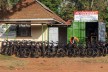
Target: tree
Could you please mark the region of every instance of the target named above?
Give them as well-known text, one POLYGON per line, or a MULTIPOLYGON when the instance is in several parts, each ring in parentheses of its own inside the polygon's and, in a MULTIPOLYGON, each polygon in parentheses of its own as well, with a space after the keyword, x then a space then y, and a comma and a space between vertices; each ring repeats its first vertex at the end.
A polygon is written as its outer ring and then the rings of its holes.
MULTIPOLYGON (((108 22, 108 0, 38 0, 44 4, 57 14, 65 20, 72 19, 73 21, 74 15, 74 11, 80 11, 84 10, 88 11, 86 10, 92 11, 90 10, 95 11, 93 10, 97 11, 95 10, 99 11, 99 21, 103 21, 108 22)), ((7 12, 8 14, 10 9, 11 10, 12 8, 15 13, 16 9, 15 5, 18 3, 19 3, 21 9, 22 5, 21 6, 22 1, 26 1, 24 0, 0 0, 0 17, 3 17, 4 14, 6 17, 7 12)))
POLYGON ((8 11, 12 9, 15 4, 16 6, 16 2, 17 3, 21 0, 0 0, 0 18, 3 18, 10 12, 8 11))
POLYGON ((61 1, 61 3, 58 8, 59 8, 58 13, 66 22, 68 19, 73 19, 73 13, 72 13, 74 9, 74 7, 73 3, 72 3, 69 1, 64 0, 62 3, 61 1))
MULTIPOLYGON (((99 11, 99 21, 103 21, 108 22, 108 0, 58 0, 60 2, 62 2, 60 4, 55 2, 51 2, 53 1, 51 0, 41 0, 40 1, 50 8, 52 10, 58 14, 65 20, 69 19, 73 19, 74 17, 74 13, 73 15, 74 11, 86 11, 84 10, 89 11, 97 11, 95 10, 99 11), (58 6, 58 10, 57 8, 58 6)), ((56 1, 56 0, 53 0, 54 1, 56 1)))
POLYGON ((71 3, 75 3, 74 7, 75 5, 75 9, 72 11, 77 11, 75 10, 80 11, 85 10, 88 11, 86 10, 93 11, 99 11, 99 21, 103 21, 108 22, 107 18, 108 20, 108 0, 70 0, 71 3))
POLYGON ((47 6, 47 7, 53 11, 58 14, 58 8, 60 4, 62 1, 63 0, 38 0, 41 2, 47 6))
POLYGON ((13 5, 17 5, 15 4, 17 3, 21 0, 0 0, 0 10, 7 10, 11 9, 13 5))

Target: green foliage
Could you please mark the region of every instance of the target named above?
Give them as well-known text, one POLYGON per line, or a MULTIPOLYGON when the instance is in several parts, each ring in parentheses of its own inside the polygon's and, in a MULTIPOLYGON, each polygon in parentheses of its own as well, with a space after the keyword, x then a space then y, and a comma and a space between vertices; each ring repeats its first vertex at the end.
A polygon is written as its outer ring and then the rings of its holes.
POLYGON ((0 0, 0 9, 3 10, 9 10, 7 9, 12 8, 12 6, 16 4, 17 3, 19 3, 17 2, 21 0, 0 0))
POLYGON ((61 16, 64 20, 71 19, 73 20, 74 14, 73 16, 74 11, 80 11, 84 10, 89 11, 94 10, 97 11, 95 10, 99 11, 99 21, 103 21, 108 22, 108 0, 65 0, 65 2, 62 0, 57 0, 57 3, 56 0, 40 0, 40 1, 52 10, 61 16), (62 3, 59 3, 60 2, 62 3))
MULTIPOLYGON (((38 0, 44 4, 57 14, 65 20, 72 19, 73 21, 74 15, 74 11, 79 11, 86 10, 89 11, 87 10, 91 11, 91 10, 95 11, 93 10, 97 11, 95 10, 99 11, 99 21, 101 21, 108 22, 108 0, 38 0)), ((22 0, 0 0, 0 11, 3 11, 1 13, 7 12, 5 11, 10 9, 15 5, 17 5, 15 4, 19 1, 24 1, 22 0)))
MULTIPOLYGON (((4 18, 7 17, 7 14, 9 13, 9 10, 11 10, 13 8, 13 6, 15 6, 17 2, 18 3, 18 1, 20 1, 20 0, 0 0, 0 18, 4 18)), ((22 0, 21 1, 22 1, 22 0)))
POLYGON ((63 0, 38 0, 41 2, 51 9, 53 11, 57 13, 58 11, 58 7, 62 1, 63 0))
POLYGON ((7 0, 0 0, 0 9, 5 8, 6 8, 7 4, 8 6, 7 0))

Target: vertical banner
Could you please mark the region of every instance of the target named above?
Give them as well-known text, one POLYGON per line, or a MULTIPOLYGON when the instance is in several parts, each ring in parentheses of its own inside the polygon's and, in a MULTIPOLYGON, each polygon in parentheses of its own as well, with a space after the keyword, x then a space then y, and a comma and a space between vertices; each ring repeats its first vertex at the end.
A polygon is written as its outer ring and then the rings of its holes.
POLYGON ((98 35, 99 39, 98 37, 99 41, 103 41, 104 43, 105 39, 105 36, 106 32, 105 23, 101 22, 99 22, 99 23, 98 27, 99 25, 98 30, 98 35))

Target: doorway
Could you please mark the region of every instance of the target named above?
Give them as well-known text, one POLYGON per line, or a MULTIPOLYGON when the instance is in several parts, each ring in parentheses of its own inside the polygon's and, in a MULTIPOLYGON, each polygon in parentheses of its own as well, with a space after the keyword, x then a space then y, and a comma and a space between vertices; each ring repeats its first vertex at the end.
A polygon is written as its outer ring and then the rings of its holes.
POLYGON ((65 44, 67 44, 67 27, 59 27, 59 42, 65 44))
POLYGON ((86 42, 88 42, 93 43, 98 41, 98 22, 86 22, 86 42))

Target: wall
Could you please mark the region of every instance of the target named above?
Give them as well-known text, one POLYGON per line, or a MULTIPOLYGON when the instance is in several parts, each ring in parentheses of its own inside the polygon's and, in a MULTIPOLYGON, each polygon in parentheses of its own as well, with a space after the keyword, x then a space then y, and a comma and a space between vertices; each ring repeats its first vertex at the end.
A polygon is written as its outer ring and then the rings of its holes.
MULTIPOLYGON (((42 41, 42 25, 31 25, 31 37, 17 37, 9 38, 8 39, 9 40, 29 40, 38 41, 42 41)), ((47 25, 43 25, 43 41, 48 40, 48 29, 47 25)), ((2 38, 0 38, 0 44, 1 46, 1 41, 5 40, 6 39, 8 38, 2 38)))
MULTIPOLYGON (((38 25, 40 26, 32 26, 32 27, 31 31, 32 29, 31 33, 32 32, 31 36, 32 34, 32 39, 35 39, 37 41, 42 41, 42 26, 38 25)), ((47 25, 44 25, 43 28, 43 41, 48 40, 48 30, 47 25)))
MULTIPOLYGON (((32 25, 31 28, 31 37, 16 37, 16 39, 18 39, 22 40, 23 39, 28 40, 29 38, 29 40, 42 41, 42 26, 40 25, 32 25)), ((48 35, 48 30, 47 25, 44 25, 43 28, 43 41, 48 40, 48 37, 47 39, 48 35)))

